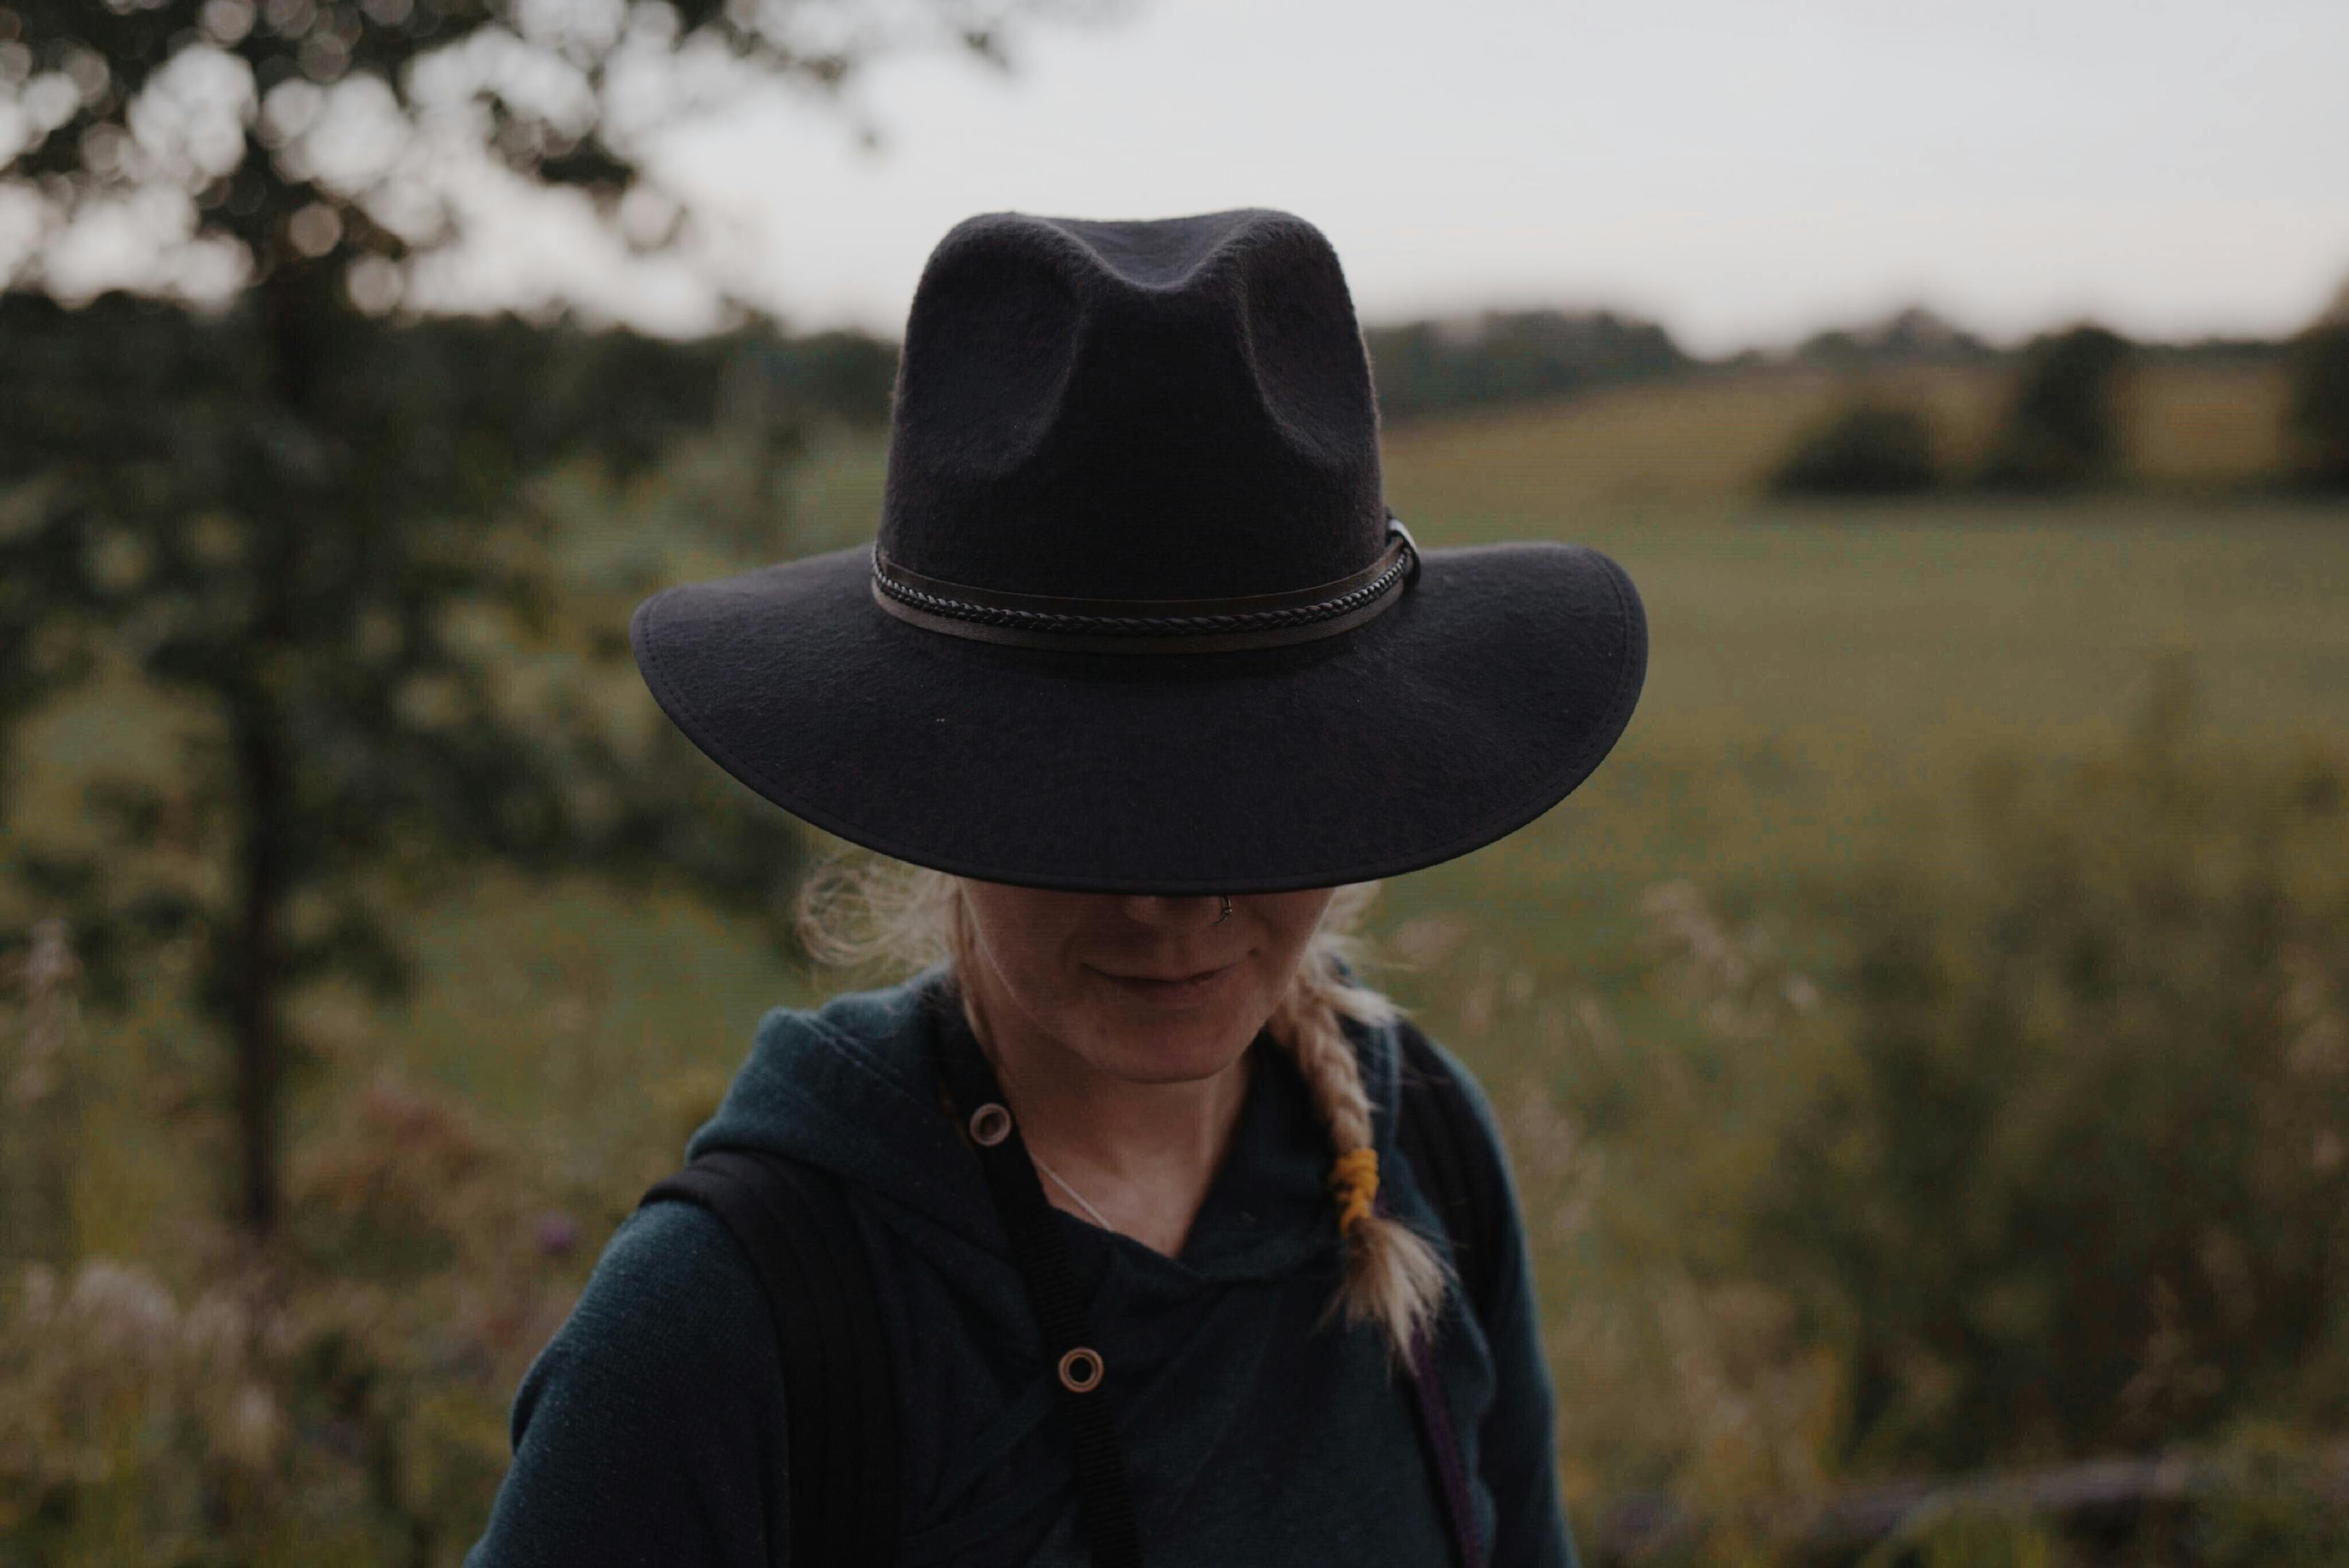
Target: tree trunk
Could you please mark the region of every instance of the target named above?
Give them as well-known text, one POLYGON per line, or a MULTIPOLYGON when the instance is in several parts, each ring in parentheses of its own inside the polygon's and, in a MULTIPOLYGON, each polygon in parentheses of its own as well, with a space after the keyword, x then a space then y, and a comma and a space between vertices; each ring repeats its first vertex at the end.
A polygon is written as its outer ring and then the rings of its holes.
POLYGON ((283 965, 279 922, 286 891, 287 853, 284 815, 291 804, 274 705, 266 690, 248 689, 233 717, 238 794, 245 830, 240 850, 234 951, 226 999, 233 1044, 234 1103, 243 1184, 242 1220, 256 1240, 266 1240, 275 1229, 280 1206, 276 1135, 284 1050, 276 1010, 283 965))
MULTIPOLYGON (((255 518, 254 604, 251 654, 228 698, 237 797, 243 831, 239 852, 233 954, 224 996, 233 1044, 235 1114, 243 1182, 242 1218, 255 1241, 265 1241, 275 1232, 280 1208, 278 1133, 285 1047, 279 1010, 286 974, 282 918, 298 872, 295 861, 293 749, 282 686, 297 650, 298 552, 304 523, 322 476, 305 471, 300 456, 280 468, 270 515, 255 518)), ((332 308, 331 281, 316 269, 281 259, 262 288, 274 394, 281 416, 295 428, 297 449, 314 430, 316 373, 326 324, 319 316, 332 308)))

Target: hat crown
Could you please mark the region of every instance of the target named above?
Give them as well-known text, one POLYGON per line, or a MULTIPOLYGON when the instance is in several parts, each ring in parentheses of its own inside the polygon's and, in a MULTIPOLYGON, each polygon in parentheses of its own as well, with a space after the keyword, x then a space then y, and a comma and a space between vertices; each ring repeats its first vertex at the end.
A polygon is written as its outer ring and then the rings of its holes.
POLYGON ((896 386, 880 545, 890 560, 936 579, 1002 592, 1100 599, 1209 599, 1293 592, 1359 573, 1386 548, 1375 401, 1359 326, 1334 251, 1317 228, 1288 213, 1251 209, 1161 221, 1093 222, 995 212, 958 223, 932 253, 912 303, 896 386))

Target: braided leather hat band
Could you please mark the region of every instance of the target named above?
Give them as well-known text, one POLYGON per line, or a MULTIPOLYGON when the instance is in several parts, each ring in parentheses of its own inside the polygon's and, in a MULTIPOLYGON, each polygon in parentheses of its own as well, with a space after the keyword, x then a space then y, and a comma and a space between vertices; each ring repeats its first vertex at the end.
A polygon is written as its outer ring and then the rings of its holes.
POLYGON ((1005 593, 931 579, 892 562, 875 546, 873 554, 872 597, 888 614, 926 629, 1003 645, 1054 650, 1141 654, 1222 652, 1280 646, 1332 636, 1374 618, 1394 604, 1418 572, 1419 552, 1406 527, 1390 516, 1388 547, 1371 565, 1348 577, 1295 593, 1214 600, 1112 601, 1005 593))

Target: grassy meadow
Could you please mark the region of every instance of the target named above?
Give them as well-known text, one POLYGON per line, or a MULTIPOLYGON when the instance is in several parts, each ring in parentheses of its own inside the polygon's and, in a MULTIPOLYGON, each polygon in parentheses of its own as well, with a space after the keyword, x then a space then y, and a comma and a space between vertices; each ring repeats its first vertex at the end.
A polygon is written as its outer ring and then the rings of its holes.
MULTIPOLYGON (((2349 707, 2349 511, 2265 494, 2282 388, 2264 372, 2156 366, 2138 375, 2129 409, 2139 484, 2072 503, 1946 497, 1901 505, 1794 506, 1754 500, 1770 464, 1848 387, 1811 370, 1731 372, 1390 431, 1386 478, 1392 505, 1431 547, 1527 536, 1588 542, 1619 558, 1641 588, 1652 625, 1650 683, 1627 738, 1588 788, 1505 843, 1389 885, 1371 915, 1391 987, 1481 1072, 1508 1120, 1540 1258, 1568 1489, 1586 1531, 1616 1498, 1651 1487, 1726 1504, 1832 1482, 1835 1438, 1856 1398, 1775 1305, 1713 1270, 1733 1221, 1719 1202, 1772 1159, 1778 1105, 1817 1049, 1723 1020, 1722 998, 1767 978, 1777 1006, 1837 982, 1850 931, 1819 912, 1884 858, 1940 853, 1988 758, 2041 769, 2124 752, 2156 705, 2190 688, 2198 737, 2230 756, 2341 755, 2349 707)), ((751 934, 676 898, 626 902, 582 884, 546 889, 495 879, 419 916, 423 982, 403 1013, 322 991, 301 1005, 322 1058, 302 1079, 299 1140, 332 1140, 354 1088, 389 1069, 457 1104, 482 1139, 519 1149, 533 1188, 579 1218, 584 1241, 561 1267, 574 1281, 641 1186, 670 1165, 770 1006, 811 1000, 834 982, 794 971, 751 934)), ((192 1278, 212 1245, 197 1223, 222 1180, 218 1142, 161 1129, 211 1081, 211 1051, 161 1000, 142 998, 126 1018, 86 1014, 80 1160, 73 1211, 81 1245, 192 1278)), ((19 760, 26 804, 63 824, 83 769, 150 744, 162 721, 126 696, 54 717, 19 760)), ((797 479, 791 536, 810 552, 867 538, 879 500, 881 453, 867 438, 821 445, 797 479)), ((1919 371, 1892 388, 1930 405, 1953 453, 1980 449, 2002 395, 1995 371, 1919 371)), ((493 1481, 502 1410, 471 1408, 445 1439, 493 1481)), ((461 1549, 460 1525, 431 1549, 437 1562, 461 1549)))

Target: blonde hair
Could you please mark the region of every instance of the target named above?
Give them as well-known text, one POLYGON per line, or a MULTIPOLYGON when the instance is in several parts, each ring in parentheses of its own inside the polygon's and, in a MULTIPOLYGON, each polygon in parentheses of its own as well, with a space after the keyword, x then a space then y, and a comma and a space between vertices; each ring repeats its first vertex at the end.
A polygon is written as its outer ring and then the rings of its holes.
MULTIPOLYGON (((1341 1312, 1350 1324, 1374 1323, 1386 1340, 1393 1364, 1402 1365, 1437 1314, 1446 1281, 1445 1265, 1425 1237, 1377 1207, 1371 1104, 1343 1024, 1384 1025, 1398 1015, 1389 998, 1351 980, 1349 968, 1360 953, 1353 931, 1375 892, 1375 882, 1339 889, 1267 1025, 1295 1062, 1336 1151, 1330 1178, 1345 1253, 1340 1284, 1323 1319, 1341 1312)), ((817 962, 836 966, 910 971, 943 965, 959 973, 976 954, 976 931, 957 880, 943 873, 862 854, 839 856, 820 867, 802 888, 796 921, 805 948, 817 962)))

